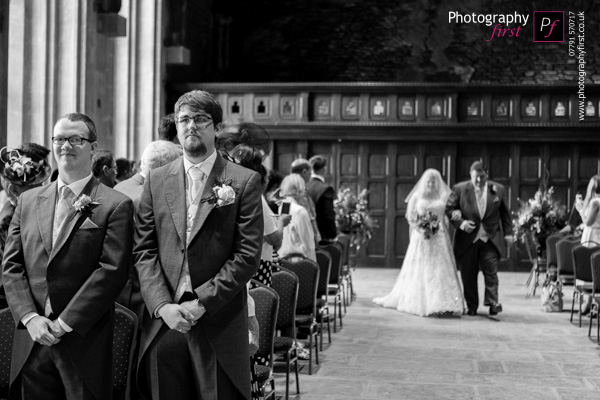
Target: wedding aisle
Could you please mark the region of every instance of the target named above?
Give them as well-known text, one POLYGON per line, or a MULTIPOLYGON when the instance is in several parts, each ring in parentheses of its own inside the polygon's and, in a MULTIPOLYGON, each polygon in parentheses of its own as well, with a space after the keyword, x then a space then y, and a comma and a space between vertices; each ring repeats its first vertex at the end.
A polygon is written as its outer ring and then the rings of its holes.
MULTIPOLYGON (((480 316, 456 318, 425 318, 408 315, 374 305, 370 299, 386 294, 392 287, 399 271, 390 269, 374 269, 358 268, 353 274, 358 299, 348 309, 342 330, 333 335, 333 343, 320 354, 321 364, 311 377, 304 370, 300 377, 301 395, 292 398, 304 400, 378 399, 475 399, 479 400, 504 399, 518 400, 535 399, 600 399, 600 347, 587 336, 588 317, 584 317, 584 326, 580 328, 568 321, 573 287, 565 287, 564 313, 544 313, 540 305, 539 290, 535 298, 525 298, 527 273, 500 273, 500 299, 505 309, 495 321, 487 317, 487 308, 479 307, 480 316)), ((285 380, 277 377, 277 396, 285 394, 285 380)), ((479 293, 483 294, 483 283, 481 278, 479 293)))

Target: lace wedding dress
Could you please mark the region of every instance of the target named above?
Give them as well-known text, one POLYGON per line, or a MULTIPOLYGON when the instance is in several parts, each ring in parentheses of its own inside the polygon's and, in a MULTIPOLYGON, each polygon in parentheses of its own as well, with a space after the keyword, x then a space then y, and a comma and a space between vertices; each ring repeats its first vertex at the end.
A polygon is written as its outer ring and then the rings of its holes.
POLYGON ((372 301, 382 306, 421 316, 448 314, 459 316, 463 314, 464 300, 461 287, 456 268, 456 264, 447 227, 444 221, 445 201, 441 199, 429 200, 422 198, 416 201, 415 209, 420 214, 430 211, 438 216, 437 220, 441 222, 439 231, 427 240, 419 229, 411 228, 410 240, 400 273, 391 292, 385 297, 376 298, 372 301))

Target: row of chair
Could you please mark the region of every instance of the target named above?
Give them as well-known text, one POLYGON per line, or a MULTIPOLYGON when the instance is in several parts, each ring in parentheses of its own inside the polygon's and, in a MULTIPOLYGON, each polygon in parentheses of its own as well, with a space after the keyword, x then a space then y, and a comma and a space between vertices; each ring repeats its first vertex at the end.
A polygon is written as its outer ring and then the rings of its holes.
POLYGON ((260 328, 260 346, 253 360, 266 365, 256 367, 259 384, 257 389, 262 399, 274 396, 274 381, 271 376, 277 366, 283 368, 286 375, 286 394, 284 398, 289 399, 289 384, 292 367, 296 377, 296 392, 300 393, 298 360, 297 333, 307 337, 309 354, 308 373, 312 374, 314 356, 315 363, 319 365, 319 351, 323 351, 324 334, 326 330, 331 344, 331 321, 335 333, 343 323, 342 315, 346 310, 347 304, 353 300, 351 279, 346 248, 350 243, 336 242, 320 244, 316 251, 317 261, 316 263, 298 254, 289 255, 280 260, 281 267, 273 272, 271 289, 253 280, 250 293, 256 303, 256 314, 260 328), (333 304, 333 316, 329 310, 329 306, 333 304))
MULTIPOLYGON (((578 327, 582 326, 582 313, 583 297, 587 295, 592 296, 588 334, 590 336, 594 318, 598 321, 600 298, 600 244, 593 242, 581 243, 581 238, 573 236, 564 236, 557 234, 548 237, 546 242, 547 248, 548 267, 556 266, 557 278, 564 285, 573 285, 574 289, 570 315, 571 323, 575 312, 575 303, 578 303, 579 318, 578 327)), ((600 323, 597 323, 597 340, 600 344, 600 323)))

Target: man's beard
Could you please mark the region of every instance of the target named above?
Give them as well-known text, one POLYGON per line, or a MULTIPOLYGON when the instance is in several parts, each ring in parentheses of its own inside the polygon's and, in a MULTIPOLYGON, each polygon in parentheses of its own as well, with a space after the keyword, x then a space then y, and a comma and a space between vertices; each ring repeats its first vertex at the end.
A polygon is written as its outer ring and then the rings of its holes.
POLYGON ((185 141, 183 146, 185 151, 188 156, 195 157, 201 157, 207 154, 207 148, 203 141, 196 136, 189 136, 185 141))

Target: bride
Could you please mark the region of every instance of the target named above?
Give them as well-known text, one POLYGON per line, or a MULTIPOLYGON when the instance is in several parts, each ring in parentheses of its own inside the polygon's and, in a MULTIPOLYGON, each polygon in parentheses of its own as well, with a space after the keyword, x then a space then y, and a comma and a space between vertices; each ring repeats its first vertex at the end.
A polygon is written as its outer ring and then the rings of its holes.
POLYGON ((464 299, 459 281, 445 214, 446 201, 451 191, 438 171, 434 169, 427 169, 405 200, 408 204, 406 214, 410 229, 410 240, 400 273, 391 292, 385 297, 375 298, 373 302, 382 306, 421 316, 446 315, 462 316, 464 308, 464 299), (438 231, 431 231, 423 228, 423 220, 435 221, 437 216, 438 231), (430 212, 433 217, 424 218, 430 212))

